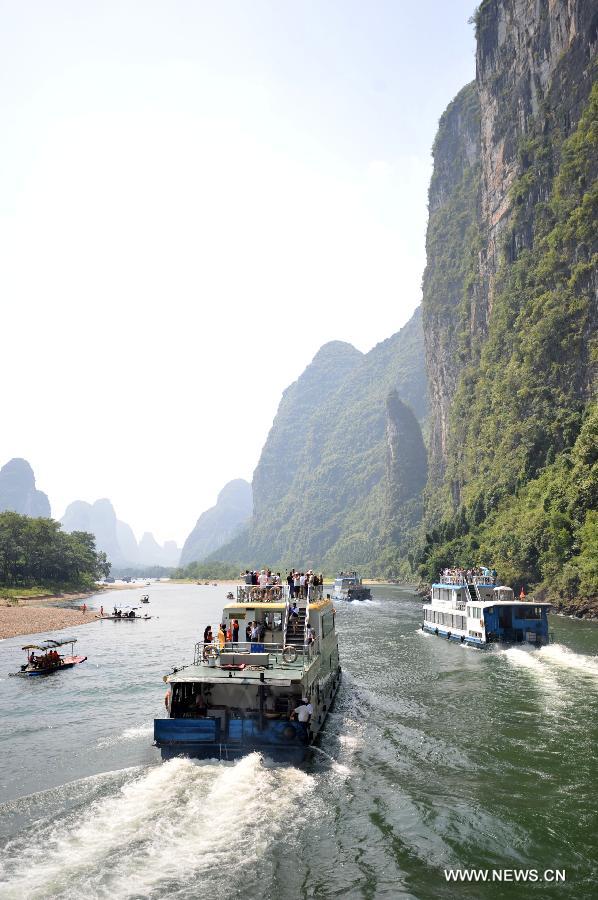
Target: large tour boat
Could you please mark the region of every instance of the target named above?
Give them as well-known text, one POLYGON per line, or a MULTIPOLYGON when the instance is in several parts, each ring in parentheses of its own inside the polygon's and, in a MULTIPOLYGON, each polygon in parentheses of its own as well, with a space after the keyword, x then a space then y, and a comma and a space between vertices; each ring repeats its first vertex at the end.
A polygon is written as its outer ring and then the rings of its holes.
POLYGON ((350 572, 340 572, 334 583, 332 598, 334 600, 345 600, 350 601, 357 600, 361 601, 371 599, 371 589, 363 585, 362 580, 358 575, 356 571, 350 572))
POLYGON ((292 602, 286 584, 266 587, 238 586, 236 600, 224 606, 222 621, 224 629, 219 641, 196 643, 193 663, 165 675, 167 717, 154 720, 154 739, 164 758, 180 755, 204 758, 233 759, 254 751, 262 752, 277 759, 298 763, 304 760, 323 726, 341 680, 341 671, 335 625, 335 613, 330 596, 323 597, 321 585, 310 585, 305 598, 292 602), (231 640, 222 639, 230 629, 231 640))
POLYGON ((547 616, 552 604, 522 598, 516 599, 511 587, 496 584, 496 576, 488 569, 485 574, 440 574, 438 582, 432 585, 430 601, 423 606, 424 620, 422 624, 423 630, 455 641, 480 646, 498 642, 509 643, 528 643, 539 647, 551 641, 547 616))

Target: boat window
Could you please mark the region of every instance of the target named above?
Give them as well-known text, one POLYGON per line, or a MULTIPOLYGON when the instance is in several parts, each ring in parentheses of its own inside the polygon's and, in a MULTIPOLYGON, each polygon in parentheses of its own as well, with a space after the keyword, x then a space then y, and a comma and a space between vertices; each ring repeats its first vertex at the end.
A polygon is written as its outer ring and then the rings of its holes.
POLYGON ((520 606, 515 608, 515 614, 517 618, 522 619, 541 619, 541 607, 524 607, 520 606))
POLYGON ((323 638, 332 631, 334 626, 334 620, 332 612, 327 612, 323 614, 321 621, 322 633, 323 638))

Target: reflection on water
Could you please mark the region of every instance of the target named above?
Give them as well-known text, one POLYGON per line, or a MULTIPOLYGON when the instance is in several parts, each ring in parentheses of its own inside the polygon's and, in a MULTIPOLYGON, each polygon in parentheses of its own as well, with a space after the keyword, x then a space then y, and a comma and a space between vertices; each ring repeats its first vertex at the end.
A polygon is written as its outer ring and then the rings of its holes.
POLYGON ((0 748, 7 777, 2 780, 0 891, 1 898, 81 897, 96 898, 299 897, 527 898, 531 888, 518 885, 448 885, 443 878, 443 867, 567 869, 567 883, 556 888, 541 885, 540 897, 591 897, 595 858, 596 730, 598 707, 598 627, 593 623, 554 619, 557 643, 537 651, 520 648, 467 649, 420 633, 420 603, 400 588, 375 588, 373 603, 336 604, 344 679, 317 752, 305 770, 276 765, 254 753, 234 764, 175 759, 162 764, 152 744, 152 718, 163 714, 163 673, 188 660, 207 622, 217 623, 227 590, 222 588, 165 585, 151 588, 153 620, 140 626, 106 622, 79 629, 80 648, 90 659, 76 670, 38 681, 6 677, 20 662, 22 638, 0 643, 0 748))

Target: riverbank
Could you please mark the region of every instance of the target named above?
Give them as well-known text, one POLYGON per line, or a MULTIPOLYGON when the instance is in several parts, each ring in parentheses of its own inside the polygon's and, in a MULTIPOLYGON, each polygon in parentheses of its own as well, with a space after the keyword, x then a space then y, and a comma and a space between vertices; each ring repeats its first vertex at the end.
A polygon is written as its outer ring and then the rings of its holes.
POLYGON ((99 616, 96 610, 87 610, 83 613, 82 608, 68 609, 53 607, 44 607, 24 604, 20 606, 0 606, 0 640, 25 635, 35 634, 76 627, 98 621, 99 616))

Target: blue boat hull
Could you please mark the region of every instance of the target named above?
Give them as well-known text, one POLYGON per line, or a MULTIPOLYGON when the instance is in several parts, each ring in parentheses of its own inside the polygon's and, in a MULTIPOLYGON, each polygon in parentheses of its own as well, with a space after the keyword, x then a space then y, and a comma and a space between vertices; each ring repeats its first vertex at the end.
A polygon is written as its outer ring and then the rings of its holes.
POLYGON ((154 720, 154 738, 156 746, 160 748, 163 760, 178 756, 198 758, 236 759, 253 752, 263 753, 275 759, 296 764, 303 762, 307 757, 311 740, 310 733, 304 724, 285 720, 266 720, 261 729, 257 720, 249 719, 232 719, 224 730, 219 719, 201 718, 168 718, 154 720))
POLYGON ((440 627, 431 627, 424 623, 422 630, 428 633, 436 635, 440 637, 454 641, 458 643, 464 643, 472 646, 483 647, 487 647, 487 642, 481 640, 470 636, 463 636, 449 632, 449 631, 440 627))

